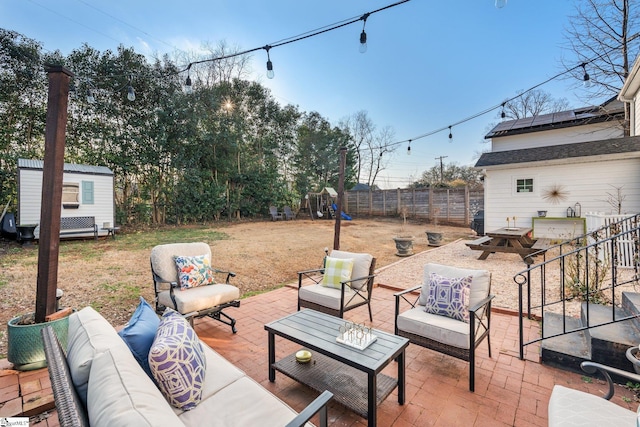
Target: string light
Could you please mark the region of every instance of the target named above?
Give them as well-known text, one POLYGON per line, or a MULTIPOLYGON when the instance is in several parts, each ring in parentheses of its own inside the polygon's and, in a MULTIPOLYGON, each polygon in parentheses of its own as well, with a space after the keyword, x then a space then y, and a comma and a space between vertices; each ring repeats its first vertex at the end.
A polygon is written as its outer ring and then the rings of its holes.
POLYGON ((507 3, 507 0, 495 0, 495 7, 500 9, 505 7, 507 3))
POLYGON ((501 119, 503 119, 503 121, 506 117, 505 106, 506 102, 503 102, 502 104, 501 119))
POLYGON ((585 88, 589 88, 591 85, 590 77, 586 70, 586 63, 582 63, 581 66, 582 67, 584 72, 583 79, 583 85, 585 88))
POLYGON ((364 54, 367 50, 367 35, 365 31, 366 21, 369 17, 369 13, 365 13, 360 19, 363 20, 363 27, 362 31, 360 35, 360 41, 359 52, 364 54))
POLYGON ((411 144, 412 140, 408 140, 407 155, 410 155, 411 153, 411 144))
POLYGON ((451 144, 453 137, 451 129, 452 127, 450 124, 449 129, 449 136, 448 134, 449 141, 451 144))
POLYGON ((95 100, 94 91, 92 88, 88 88, 87 91, 86 99, 87 103, 91 104, 95 103, 95 100))
POLYGON ((192 83, 190 76, 190 67, 191 67, 190 65, 187 69, 187 77, 185 82, 184 91, 185 93, 190 94, 193 92, 192 83))
POLYGON ((267 74, 266 74, 269 79, 273 79, 274 77, 273 65, 270 59, 270 55, 269 52, 271 48, 271 46, 267 45, 263 48, 266 50, 268 59, 266 64, 267 70, 267 74))
POLYGON ((134 88, 133 88, 130 83, 127 88, 127 99, 132 102, 135 101, 136 97, 134 88))

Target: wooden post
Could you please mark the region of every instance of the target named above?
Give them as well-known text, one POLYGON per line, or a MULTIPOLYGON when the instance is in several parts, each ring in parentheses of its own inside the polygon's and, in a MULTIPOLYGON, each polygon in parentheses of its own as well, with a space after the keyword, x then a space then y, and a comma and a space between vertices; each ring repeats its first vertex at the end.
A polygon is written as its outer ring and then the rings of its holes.
POLYGON ((340 239, 341 217, 343 203, 344 189, 344 185, 346 162, 346 155, 347 147, 340 147, 340 162, 338 190, 338 196, 336 217, 335 224, 334 237, 334 241, 333 250, 340 250, 340 239))
POLYGON ((48 74, 48 98, 46 120, 45 141, 39 239, 38 266, 35 319, 35 323, 43 323, 47 317, 56 311, 56 301, 61 207, 64 161, 65 137, 66 130, 69 82, 73 74, 63 66, 46 66, 45 70, 48 74))

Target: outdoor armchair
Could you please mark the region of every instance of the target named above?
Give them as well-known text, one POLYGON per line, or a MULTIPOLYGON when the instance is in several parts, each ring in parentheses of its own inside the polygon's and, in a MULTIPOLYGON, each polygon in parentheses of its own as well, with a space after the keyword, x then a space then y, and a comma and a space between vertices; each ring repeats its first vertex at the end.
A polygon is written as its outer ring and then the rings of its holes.
POLYGON ((345 312, 367 304, 370 319, 372 322, 371 300, 376 260, 372 255, 364 253, 356 253, 334 250, 324 260, 323 268, 298 272, 298 310, 304 307, 313 309, 342 318, 345 312))
POLYGON ((154 287, 156 310, 159 314, 169 307, 179 312, 193 325, 194 319, 207 316, 231 326, 233 333, 236 333, 235 324, 236 320, 222 311, 229 307, 240 307, 240 295, 239 288, 228 283, 231 277, 235 277, 235 273, 211 268, 211 250, 208 244, 201 242, 195 243, 178 243, 158 245, 152 249, 150 258, 154 287), (224 283, 215 283, 215 275, 221 275, 226 278, 224 283))
POLYGON ((293 212, 290 206, 284 206, 284 211, 285 219, 287 220, 291 220, 295 219, 296 214, 293 212))
POLYGON ((270 206, 269 208, 271 219, 274 221, 280 219, 284 219, 283 216, 282 212, 278 212, 277 208, 274 206, 270 206))
POLYGON ((490 295, 491 275, 487 270, 474 270, 427 263, 424 268, 424 275, 422 284, 395 294, 395 334, 407 338, 413 343, 469 362, 469 390, 474 392, 475 382, 475 350, 486 337, 490 358, 491 350, 489 334, 490 326, 491 302, 494 296, 490 295), (410 295, 419 290, 419 294, 415 299, 410 295), (406 308, 408 303, 409 309, 401 313, 401 308, 406 308))

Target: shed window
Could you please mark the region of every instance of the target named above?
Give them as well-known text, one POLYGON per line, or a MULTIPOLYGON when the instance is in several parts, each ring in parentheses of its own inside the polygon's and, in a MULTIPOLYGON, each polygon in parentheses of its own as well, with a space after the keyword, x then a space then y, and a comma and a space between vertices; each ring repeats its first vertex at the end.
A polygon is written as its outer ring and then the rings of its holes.
POLYGON ((516 192, 519 193, 532 193, 533 191, 533 180, 532 178, 528 178, 526 179, 517 179, 516 182, 516 192))
POLYGON ((85 204, 94 204, 94 182, 92 181, 82 181, 82 203, 85 204))
POLYGON ((64 208, 77 208, 79 205, 79 187, 80 189, 79 183, 75 183, 65 182, 62 189, 62 204, 64 208))

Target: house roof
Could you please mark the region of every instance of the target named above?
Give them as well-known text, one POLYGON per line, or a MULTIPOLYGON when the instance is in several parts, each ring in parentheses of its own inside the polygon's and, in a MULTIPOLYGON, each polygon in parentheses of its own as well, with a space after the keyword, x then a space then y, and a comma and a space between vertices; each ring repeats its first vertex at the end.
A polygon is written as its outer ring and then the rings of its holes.
MULTIPOLYGON (((483 153, 475 165, 475 167, 484 167, 547 161, 569 159, 630 153, 636 153, 640 158, 640 136, 611 139, 540 147, 523 149, 502 151, 483 153)), ((631 157, 626 154, 625 158, 631 157)))
MULTIPOLYGON (((90 174, 97 175, 104 175, 113 176, 113 171, 107 167, 101 166, 76 164, 64 163, 63 171, 70 173, 90 174)), ((18 169, 23 169, 42 170, 44 165, 44 161, 32 159, 18 159, 18 169)))
POLYGON ((589 124, 605 122, 624 118, 624 107, 623 103, 614 97, 599 106, 593 106, 553 113, 545 114, 513 120, 504 121, 495 126, 485 137, 485 139, 549 130, 589 124))

